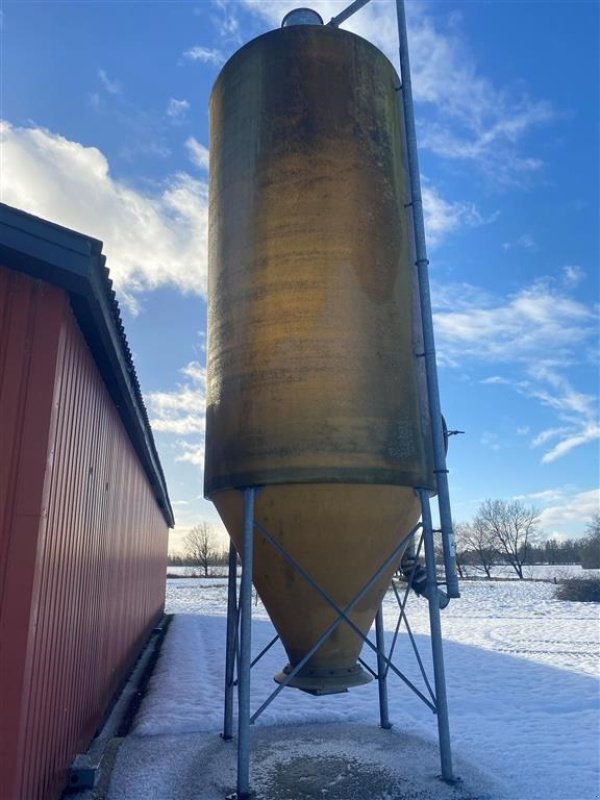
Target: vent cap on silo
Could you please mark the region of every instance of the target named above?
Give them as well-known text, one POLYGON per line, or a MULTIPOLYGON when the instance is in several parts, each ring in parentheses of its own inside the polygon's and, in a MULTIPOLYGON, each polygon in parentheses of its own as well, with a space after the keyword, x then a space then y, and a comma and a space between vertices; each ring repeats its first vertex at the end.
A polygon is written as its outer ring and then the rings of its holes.
POLYGON ((293 10, 287 13, 282 20, 281 27, 286 27, 300 25, 323 25, 324 23, 322 18, 319 13, 311 9, 305 7, 301 7, 293 10))

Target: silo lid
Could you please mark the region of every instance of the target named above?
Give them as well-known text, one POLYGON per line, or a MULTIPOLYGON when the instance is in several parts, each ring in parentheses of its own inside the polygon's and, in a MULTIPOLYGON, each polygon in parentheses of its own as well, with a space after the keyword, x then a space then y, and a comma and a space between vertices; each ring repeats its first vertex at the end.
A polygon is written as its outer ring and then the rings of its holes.
POLYGON ((301 7, 288 12, 284 17, 281 24, 281 28, 297 25, 323 25, 324 23, 322 18, 319 13, 311 9, 305 7, 301 7))

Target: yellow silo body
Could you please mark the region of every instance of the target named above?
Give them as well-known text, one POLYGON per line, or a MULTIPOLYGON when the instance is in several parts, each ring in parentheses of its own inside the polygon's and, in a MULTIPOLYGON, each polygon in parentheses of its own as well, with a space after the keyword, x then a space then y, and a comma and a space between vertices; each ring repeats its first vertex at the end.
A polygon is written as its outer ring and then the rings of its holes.
MULTIPOLYGON (((243 488, 263 486, 256 500, 255 517, 341 608, 351 600, 417 521, 421 510, 413 487, 434 488, 430 444, 423 430, 413 333, 413 295, 405 168, 394 69, 384 55, 364 39, 330 26, 304 25, 275 30, 248 43, 227 62, 214 85, 210 108, 209 314, 205 493, 215 504, 239 552, 242 548, 243 488)), ((253 580, 294 667, 336 617, 331 608, 259 533, 255 534, 253 580)), ((366 680, 357 660, 362 642, 346 623, 340 624, 291 684, 316 692, 337 691, 366 680)), ((396 566, 392 565, 351 613, 352 620, 367 633, 396 566)))

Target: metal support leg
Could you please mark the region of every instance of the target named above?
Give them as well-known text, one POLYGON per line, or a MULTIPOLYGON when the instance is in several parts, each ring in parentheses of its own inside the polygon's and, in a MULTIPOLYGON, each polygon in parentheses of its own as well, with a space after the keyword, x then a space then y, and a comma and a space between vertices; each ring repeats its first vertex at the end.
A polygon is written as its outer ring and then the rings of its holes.
POLYGON ((231 540, 229 550, 228 573, 227 627, 226 632, 225 688, 224 703, 224 718, 222 738, 227 741, 232 739, 233 733, 233 703, 234 681, 234 671, 236 655, 237 633, 237 552, 231 540))
POLYGON ((392 728, 389 718, 389 714, 387 684, 387 664, 385 660, 385 643, 382 605, 380 605, 375 619, 376 635, 377 659, 377 674, 379 697, 380 723, 381 728, 388 729, 392 728))
POLYGON ((427 588, 433 664, 439 741, 442 775, 443 781, 454 782, 450 737, 445 675, 442 642, 439 599, 438 595, 432 521, 428 493, 424 490, 419 490, 422 509, 424 545, 427 574, 427 588))
POLYGON ((255 488, 244 489, 243 496, 244 509, 243 528, 242 573, 240 592, 240 638, 238 665, 238 760, 237 783, 237 800, 247 800, 251 797, 250 786, 250 685, 251 639, 252 588, 255 488))

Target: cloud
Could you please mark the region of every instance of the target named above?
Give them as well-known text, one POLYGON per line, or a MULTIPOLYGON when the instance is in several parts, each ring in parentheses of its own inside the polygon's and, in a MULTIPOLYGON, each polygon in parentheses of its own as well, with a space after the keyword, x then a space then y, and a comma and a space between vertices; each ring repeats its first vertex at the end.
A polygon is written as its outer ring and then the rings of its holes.
POLYGON ((135 309, 133 298, 137 292, 170 285, 184 292, 206 293, 206 270, 207 184, 182 172, 172 175, 153 191, 142 191, 112 177, 107 159, 98 148, 84 146, 42 128, 19 128, 3 122, 0 132, 2 147, 2 201, 103 241, 108 266, 121 299, 135 309))
POLYGON ((223 53, 218 48, 210 48, 202 46, 194 46, 183 52, 183 58, 190 61, 197 61, 218 66, 225 60, 223 53))
POLYGON ((190 108, 190 104, 186 99, 180 100, 170 97, 166 111, 167 116, 173 124, 183 124, 187 118, 187 113, 190 108))
POLYGON ((569 494, 564 492, 556 498, 559 502, 543 509, 540 515, 540 521, 542 526, 546 531, 576 522, 584 525, 597 513, 600 506, 600 490, 596 488, 569 494))
POLYGON ((170 391, 157 391, 146 394, 145 399, 148 408, 151 425, 154 431, 179 437, 175 443, 175 461, 191 463, 202 468, 204 463, 205 410, 206 404, 206 370, 198 361, 191 361, 179 371, 185 380, 170 391))
POLYGON ((177 445, 180 453, 176 456, 175 460, 179 462, 187 462, 202 469, 204 468, 205 448, 204 441, 196 444, 185 441, 178 441, 177 445))
POLYGON ((484 431, 481 437, 480 442, 481 445, 490 449, 494 451, 499 451, 502 447, 500 436, 496 433, 488 431, 484 431))
POLYGON ((101 81, 105 90, 110 94, 117 95, 122 92, 122 84, 117 80, 113 80, 109 79, 104 69, 98 69, 97 74, 101 81))
POLYGON ((551 463, 575 448, 600 439, 600 426, 597 421, 598 398, 575 390, 567 379, 552 368, 541 363, 529 366, 528 373, 530 380, 522 383, 521 391, 538 400, 544 405, 556 411, 559 420, 564 424, 559 427, 548 429, 538 433, 532 442, 532 447, 539 447, 557 439, 559 440, 552 448, 544 453, 541 463, 551 463))
POLYGON ((208 170, 209 164, 209 152, 208 148, 201 144, 193 136, 186 139, 185 146, 188 152, 188 155, 193 164, 203 170, 208 170))
MULTIPOLYGON (((236 3, 228 2, 225 0, 212 0, 211 5, 216 13, 210 15, 211 21, 217 33, 221 39, 241 44, 240 27, 239 19, 236 14, 236 3)), ((207 9, 203 6, 194 8, 194 13, 204 17, 207 9)))
POLYGON ((443 199, 435 188, 426 183, 422 188, 423 206, 427 241, 430 246, 436 247, 447 234, 451 233, 464 226, 475 227, 494 220, 496 215, 485 221, 473 204, 458 201, 454 202, 443 199))
POLYGON ((531 251, 538 251, 538 246, 533 236, 528 233, 524 233, 513 242, 506 242, 502 244, 502 248, 507 251, 516 247, 531 251))
POLYGON ((582 267, 575 265, 566 265, 562 267, 563 281, 566 286, 577 286, 586 278, 586 274, 582 267))
POLYGON ((536 501, 540 503, 554 502, 563 499, 567 490, 564 486, 560 488, 554 488, 526 494, 517 495, 512 498, 513 500, 524 501, 536 501))
POLYGON ((450 284, 434 290, 435 324, 440 343, 440 356, 445 363, 456 364, 467 357, 490 363, 515 362, 528 363, 535 356, 548 356, 548 343, 552 342, 552 357, 561 364, 575 356, 575 348, 594 336, 596 315, 592 309, 560 292, 547 281, 541 279, 505 298, 482 293, 477 288, 463 284, 450 284))
POLYGON ((551 463, 574 449, 597 439, 600 433, 597 418, 597 397, 577 390, 564 375, 564 371, 579 363, 582 348, 596 337, 596 314, 593 308, 571 298, 549 279, 537 281, 506 298, 493 297, 465 284, 447 285, 433 293, 439 362, 453 368, 471 362, 486 366, 504 366, 511 371, 506 375, 496 373, 481 379, 480 384, 491 386, 506 386, 554 411, 559 424, 533 434, 531 441, 532 447, 545 447, 541 463, 551 463), (441 302, 435 303, 436 294, 441 302))
POLYGON ((600 426, 596 424, 592 423, 586 425, 582 431, 569 436, 561 441, 542 457, 542 463, 551 463, 567 453, 574 448, 600 439, 600 426))
POLYGON ((532 447, 537 447, 545 444, 553 439, 558 438, 569 432, 569 428, 564 426, 544 430, 536 435, 531 442, 532 447))
POLYGON ((507 379, 498 375, 494 375, 484 379, 480 381, 481 384, 486 385, 509 385, 512 383, 507 379))
POLYGON ((171 391, 157 391, 148 393, 145 397, 153 430, 177 435, 204 434, 205 426, 205 409, 206 399, 205 395, 206 379, 205 369, 197 362, 191 362, 179 371, 188 379, 171 391))

